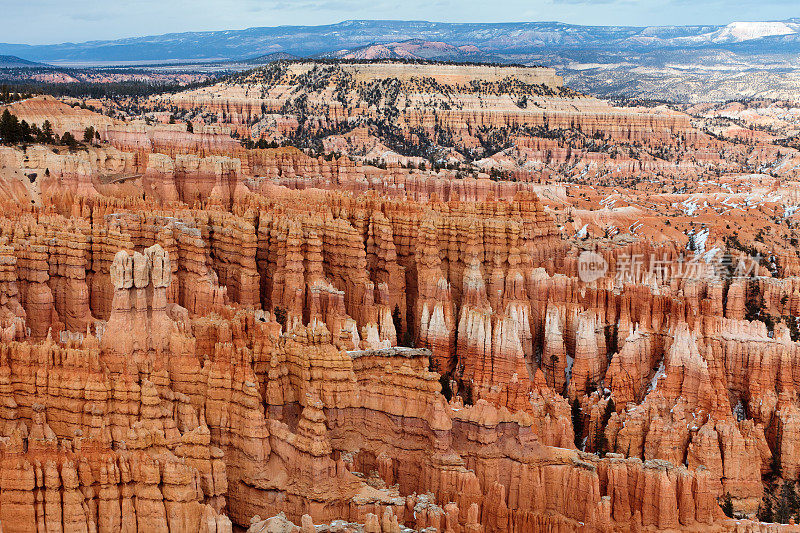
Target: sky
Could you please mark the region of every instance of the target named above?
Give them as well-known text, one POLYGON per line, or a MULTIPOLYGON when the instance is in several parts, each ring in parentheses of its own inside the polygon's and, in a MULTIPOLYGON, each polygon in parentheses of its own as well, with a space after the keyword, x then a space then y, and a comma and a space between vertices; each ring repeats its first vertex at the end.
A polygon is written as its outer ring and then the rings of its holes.
POLYGON ((352 19, 424 20, 446 22, 497 22, 550 21, 594 25, 660 25, 725 24, 736 21, 783 20, 800 16, 800 2, 796 0, 403 0, 102 0, 0 0, 4 23, 0 40, 7 43, 38 44, 100 40, 178 32, 238 29, 259 26, 330 24, 352 19))

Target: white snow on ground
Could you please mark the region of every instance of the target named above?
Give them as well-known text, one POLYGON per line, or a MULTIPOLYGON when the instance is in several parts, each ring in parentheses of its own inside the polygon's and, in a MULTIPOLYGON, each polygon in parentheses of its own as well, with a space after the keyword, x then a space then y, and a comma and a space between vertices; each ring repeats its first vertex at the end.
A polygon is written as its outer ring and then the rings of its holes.
POLYGON ((709 228, 703 228, 700 232, 696 233, 690 233, 686 235, 691 239, 687 243, 687 249, 691 249, 690 246, 693 240, 694 245, 694 249, 693 251, 697 254, 704 254, 706 250, 706 245, 710 232, 709 228))
POLYGON ((643 226, 644 226, 644 223, 640 223, 638 219, 628 227, 628 232, 635 235, 638 230, 643 226))
POLYGON ((690 216, 694 216, 696 211, 698 207, 695 201, 688 198, 681 203, 682 209, 685 215, 690 216))
POLYGON ((599 202, 601 206, 603 206, 610 209, 611 208, 615 205, 618 200, 618 198, 612 198, 612 195, 608 195, 608 196, 599 202))
POLYGON ((708 264, 712 262, 714 258, 717 254, 718 253, 722 251, 719 247, 715 247, 703 253, 703 258, 706 263, 708 264))
POLYGON ((737 421, 741 421, 746 418, 746 414, 744 405, 741 399, 740 399, 733 409, 733 414, 737 421))
POLYGON ((732 197, 728 196, 720 203, 725 206, 730 208, 734 208, 734 209, 739 207, 739 203, 729 203, 732 197))
POLYGON ((570 381, 571 377, 571 372, 574 360, 571 356, 567 355, 567 364, 565 368, 566 385, 567 384, 568 385, 570 381))
POLYGON ((798 24, 786 22, 753 22, 741 21, 731 23, 715 31, 695 36, 673 39, 676 41, 682 41, 724 43, 734 43, 758 39, 771 36, 790 35, 798 32, 798 24))
POLYGON ((656 373, 652 379, 647 391, 648 393, 656 389, 658 380, 667 376, 664 365, 662 360, 656 372, 656 373))
POLYGON ((696 235, 695 240, 696 247, 698 252, 701 253, 705 252, 707 240, 710 234, 710 230, 707 228, 702 230, 696 235))

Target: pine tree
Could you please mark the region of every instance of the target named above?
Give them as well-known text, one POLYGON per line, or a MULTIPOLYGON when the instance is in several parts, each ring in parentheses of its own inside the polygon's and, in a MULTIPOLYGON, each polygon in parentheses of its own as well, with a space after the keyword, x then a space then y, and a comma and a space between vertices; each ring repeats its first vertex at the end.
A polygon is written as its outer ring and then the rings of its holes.
POLYGON ((6 109, 0 118, 0 137, 5 144, 15 144, 23 141, 23 130, 18 118, 6 109))
POLYGON ((95 131, 93 127, 91 125, 84 129, 83 140, 86 143, 92 143, 95 137, 95 131))
POLYGON ((608 399, 605 410, 596 428, 595 439, 595 449, 597 454, 601 456, 608 452, 609 444, 605 434, 605 429, 611 416, 615 411, 615 405, 612 397, 608 399))
POLYGON ((30 125, 23 119, 20 123, 20 142, 26 143, 33 141, 32 129, 30 125))
POLYGON ((794 488, 794 484, 787 481, 784 481, 774 516, 775 516, 775 521, 781 523, 787 523, 793 514, 797 509, 796 505, 797 500, 797 496, 794 488))
POLYGON ((401 341, 402 321, 401 313, 399 305, 395 305, 395 307, 392 313, 392 317, 393 323, 395 328, 398 341, 401 341))
POLYGON ((285 332, 287 321, 287 312, 285 308, 279 307, 275 307, 273 311, 276 321, 281 325, 285 332))
POLYGON ((759 521, 764 522, 773 522, 774 518, 772 507, 772 502, 769 496, 765 495, 760 505, 759 506, 757 516, 759 521))
POLYGON ((441 374, 439 380, 441 387, 441 392, 444 397, 449 401, 451 400, 453 395, 452 390, 450 384, 450 377, 445 374, 441 374))
POLYGON ((61 144, 67 146, 70 150, 74 149, 77 145, 77 141, 72 134, 73 133, 66 131, 61 138, 61 144))
POLYGON ((0 119, 0 139, 5 143, 10 144, 14 142, 12 138, 12 116, 8 109, 4 110, 0 119))
POLYGON ((800 500, 795 489, 795 482, 785 482, 783 489, 786 493, 786 498, 788 499, 790 510, 792 515, 796 515, 800 509, 800 500))
POLYGON ((770 462, 770 475, 773 479, 778 478, 782 476, 782 472, 780 458, 777 450, 773 452, 770 462))
POLYGON ((724 514, 729 518, 733 518, 733 506, 732 497, 727 491, 723 497, 721 507, 724 514))
POLYGON ((581 450, 583 431, 583 419, 580 405, 578 400, 576 397, 571 404, 571 413, 574 432, 574 442, 577 448, 581 450))
POLYGON ((694 234, 690 234, 692 235, 689 235, 689 238, 687 246, 688 250, 689 250, 693 252, 697 251, 697 246, 694 234))
POLYGON ((45 120, 42 126, 41 134, 42 132, 41 138, 42 142, 49 143, 53 143, 55 139, 51 124, 49 120, 45 120))

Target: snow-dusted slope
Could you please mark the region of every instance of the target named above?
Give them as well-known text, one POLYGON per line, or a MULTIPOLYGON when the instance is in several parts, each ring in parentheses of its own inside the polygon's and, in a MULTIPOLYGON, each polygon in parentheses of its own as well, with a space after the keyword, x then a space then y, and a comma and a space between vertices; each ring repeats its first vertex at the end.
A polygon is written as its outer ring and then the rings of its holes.
POLYGON ((714 42, 738 42, 756 39, 764 37, 797 33, 800 28, 800 24, 780 22, 733 22, 717 32, 711 40, 714 42))
POLYGON ((247 59, 274 53, 288 53, 299 56, 336 55, 340 53, 367 58, 395 57, 481 61, 510 60, 525 62, 538 59, 529 56, 539 55, 553 66, 564 56, 589 63, 624 52, 629 61, 634 54, 651 54, 659 64, 665 63, 655 56, 663 52, 677 54, 684 52, 731 50, 736 53, 762 55, 776 53, 776 45, 782 54, 797 54, 800 50, 800 21, 792 19, 778 22, 735 22, 726 26, 705 25, 687 26, 584 26, 551 22, 479 23, 450 23, 415 21, 383 21, 353 20, 331 25, 263 27, 214 32, 192 32, 122 39, 114 41, 96 41, 35 46, 0 43, 0 54, 13 55, 33 60, 66 64, 89 64, 93 62, 141 62, 171 60, 247 59), (414 42, 432 43, 421 47, 414 42))
POLYGON ((674 40, 681 42, 692 43, 734 43, 759 39, 766 37, 786 35, 794 34, 800 32, 800 24, 789 22, 734 22, 715 31, 695 36, 679 38, 674 40))

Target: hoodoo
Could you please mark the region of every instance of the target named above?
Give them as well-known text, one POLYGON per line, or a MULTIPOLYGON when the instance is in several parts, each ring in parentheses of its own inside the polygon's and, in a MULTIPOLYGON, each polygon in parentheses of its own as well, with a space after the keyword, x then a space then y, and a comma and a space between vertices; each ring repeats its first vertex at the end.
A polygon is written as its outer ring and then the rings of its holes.
POLYGON ((26 125, 0 146, 0 521, 3 533, 56 531, 249 533, 314 531, 483 533, 557 531, 788 531, 798 503, 791 497, 800 472, 800 262, 797 242, 800 154, 793 144, 752 142, 711 133, 701 117, 674 106, 617 105, 570 90, 553 69, 539 67, 352 61, 282 61, 187 90, 89 99, 32 95, 4 105, 6 124, 26 125))

